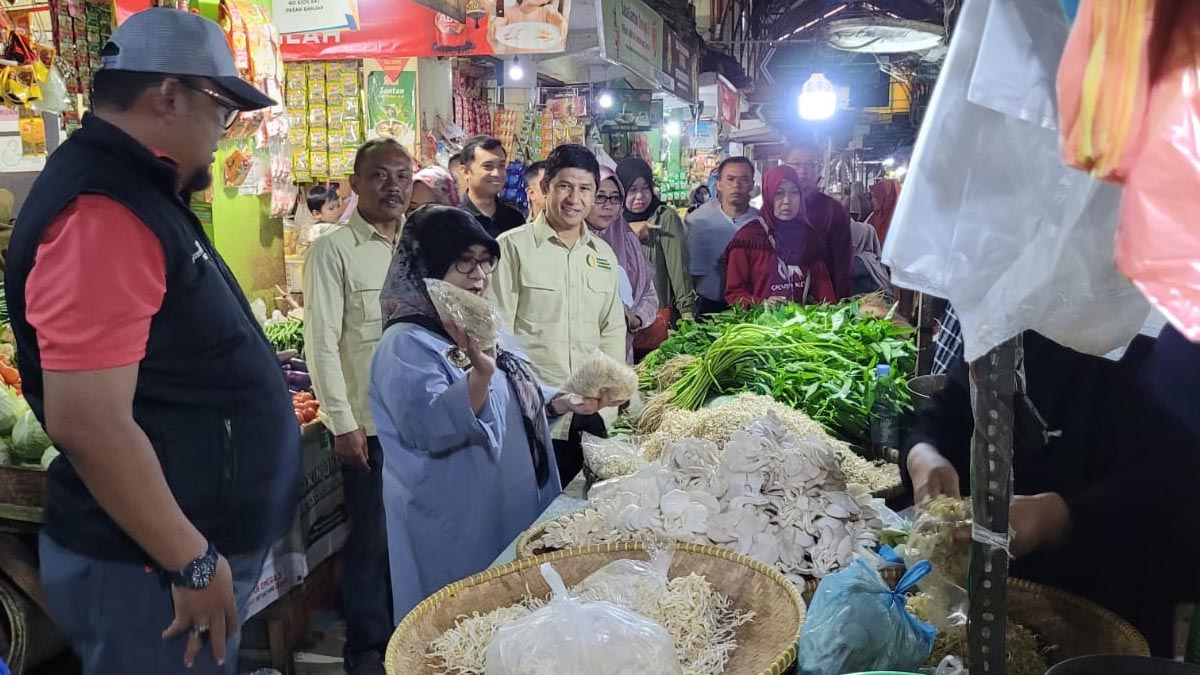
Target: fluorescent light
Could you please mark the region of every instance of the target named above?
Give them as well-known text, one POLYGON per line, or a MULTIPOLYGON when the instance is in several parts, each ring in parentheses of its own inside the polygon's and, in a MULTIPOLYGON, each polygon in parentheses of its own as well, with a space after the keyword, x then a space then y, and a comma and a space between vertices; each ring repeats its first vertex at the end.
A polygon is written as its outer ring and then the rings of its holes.
POLYGON ((524 78, 525 74, 524 68, 519 62, 518 58, 514 57, 513 61, 508 68, 508 78, 515 81, 519 81, 524 78))
POLYGON ((665 125, 665 132, 668 137, 678 137, 681 132, 681 126, 678 120, 668 120, 665 125))
POLYGON ((813 121, 827 120, 835 115, 837 108, 837 95, 831 83, 820 73, 813 73, 804 84, 798 101, 799 113, 803 119, 813 121))
POLYGON ((601 108, 608 109, 614 105, 614 99, 611 93, 607 92, 602 92, 598 98, 598 103, 601 108))

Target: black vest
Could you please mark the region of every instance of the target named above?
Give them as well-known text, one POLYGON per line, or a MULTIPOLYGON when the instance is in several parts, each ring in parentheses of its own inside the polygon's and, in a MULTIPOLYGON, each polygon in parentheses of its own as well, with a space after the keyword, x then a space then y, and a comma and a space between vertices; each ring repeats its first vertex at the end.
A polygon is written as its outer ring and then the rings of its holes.
MULTIPOLYGON (((161 308, 152 320, 145 357, 141 363, 133 405, 134 418, 152 443, 172 493, 188 518, 224 554, 247 553, 272 544, 292 523, 299 492, 299 432, 288 390, 273 350, 253 316, 238 285, 178 190, 179 174, 126 133, 94 116, 85 116, 83 127, 51 155, 20 211, 8 251, 6 291, 26 399, 44 424, 42 371, 36 331, 26 320, 25 286, 45 230, 79 194, 106 195, 127 207, 157 236, 165 252, 167 289, 161 308)), ((45 532, 64 547, 96 559, 145 562, 148 556, 100 508, 70 463, 71 448, 59 448, 64 453, 49 469, 45 532)))

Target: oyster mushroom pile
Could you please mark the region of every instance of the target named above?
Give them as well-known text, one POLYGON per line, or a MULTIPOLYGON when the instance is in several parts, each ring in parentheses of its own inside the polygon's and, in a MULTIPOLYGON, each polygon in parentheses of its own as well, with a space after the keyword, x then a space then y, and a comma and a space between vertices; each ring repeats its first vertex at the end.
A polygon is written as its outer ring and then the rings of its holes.
POLYGON ((595 487, 585 510, 548 522, 544 535, 531 546, 554 549, 627 540, 654 540, 664 537, 685 542, 712 545, 737 551, 776 568, 801 587, 805 578, 820 578, 849 564, 858 555, 871 553, 876 547, 882 523, 871 505, 872 497, 863 485, 848 485, 830 441, 822 436, 798 437, 786 429, 775 414, 769 414, 734 434, 723 447, 702 439, 685 438, 667 446, 661 458, 630 476, 595 487))

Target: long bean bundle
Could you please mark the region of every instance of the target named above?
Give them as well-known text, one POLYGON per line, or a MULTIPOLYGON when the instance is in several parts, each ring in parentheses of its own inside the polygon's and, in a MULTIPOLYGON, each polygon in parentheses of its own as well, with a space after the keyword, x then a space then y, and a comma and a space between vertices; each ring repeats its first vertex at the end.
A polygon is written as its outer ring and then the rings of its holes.
POLYGON ((744 392, 761 393, 800 410, 829 429, 851 438, 866 438, 874 405, 881 400, 897 414, 910 408, 905 375, 914 367, 916 350, 907 328, 898 327, 891 320, 862 315, 855 301, 835 306, 824 305, 765 307, 748 310, 734 310, 714 316, 709 324, 686 325, 643 363, 640 374, 643 387, 651 390, 664 363, 682 353, 698 357, 680 368, 680 376, 666 388, 673 406, 695 410, 714 396, 744 392), (878 364, 891 364, 892 376, 881 380, 874 375, 878 364))

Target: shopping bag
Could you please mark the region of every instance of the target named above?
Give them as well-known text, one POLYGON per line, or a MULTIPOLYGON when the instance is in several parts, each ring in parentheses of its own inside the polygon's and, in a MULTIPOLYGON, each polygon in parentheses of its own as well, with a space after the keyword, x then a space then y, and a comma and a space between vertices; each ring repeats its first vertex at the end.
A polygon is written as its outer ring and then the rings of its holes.
POLYGON ((1057 122, 1053 107, 1055 75, 1069 27, 1055 0, 1029 0, 1018 3, 996 0, 966 0, 916 145, 883 254, 896 285, 948 299, 960 315, 966 359, 972 360, 1026 330, 1034 330, 1059 343, 1082 352, 1101 355, 1127 344, 1143 323, 1150 308, 1135 288, 1119 275, 1111 264, 1121 190, 1064 165, 1059 155, 1057 122))
POLYGON ((1151 89, 1141 146, 1132 164, 1120 213, 1121 225, 1116 244, 1116 264, 1187 339, 1200 342, 1200 229, 1195 225, 1196 214, 1200 212, 1200 92, 1197 88, 1197 73, 1200 68, 1200 2, 1180 2, 1168 25, 1173 27, 1167 39, 1157 77, 1151 89))

